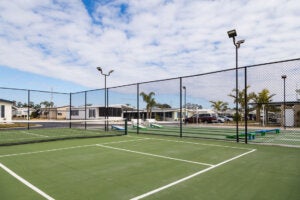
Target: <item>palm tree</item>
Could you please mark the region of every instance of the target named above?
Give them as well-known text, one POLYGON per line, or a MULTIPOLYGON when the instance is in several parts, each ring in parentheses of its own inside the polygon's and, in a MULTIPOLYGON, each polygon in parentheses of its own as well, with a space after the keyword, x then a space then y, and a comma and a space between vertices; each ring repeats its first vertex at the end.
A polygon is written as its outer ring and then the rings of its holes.
POLYGON ((259 122, 260 120, 260 111, 262 107, 262 105, 266 105, 265 109, 269 109, 270 105, 269 107, 268 103, 272 102, 272 97, 276 95, 274 94, 270 94, 270 92, 269 90, 265 88, 266 89, 264 89, 260 92, 257 94, 255 94, 253 99, 256 104, 256 121, 259 122))
MULTIPOLYGON (((242 91, 238 90, 238 104, 240 104, 240 110, 245 110, 246 106, 247 105, 249 101, 255 98, 255 93, 253 92, 247 94, 247 102, 246 102, 247 104, 245 104, 245 94, 246 90, 244 88, 242 91)), ((233 94, 232 94, 227 95, 231 97, 234 98, 234 103, 236 103, 236 95, 233 95, 236 93, 236 89, 234 89, 231 91, 235 93, 233 94)), ((237 113, 236 115, 237 119, 239 119, 239 115, 237 113)), ((250 87, 248 84, 247 89, 247 91, 250 87)), ((249 109, 248 112, 247 111, 246 116, 248 116, 249 109)))
POLYGON ((51 100, 51 102, 47 101, 44 101, 40 103, 40 105, 44 105, 45 109, 45 114, 47 119, 48 117, 48 116, 50 109, 51 108, 55 105, 54 104, 51 100))
POLYGON ((146 104, 147 114, 147 118, 150 119, 152 114, 152 109, 156 104, 155 98, 154 100, 153 96, 156 94, 153 92, 149 92, 151 93, 147 94, 143 92, 141 92, 140 95, 141 96, 143 97, 143 100, 146 104))
POLYGON ((216 109, 217 113, 221 112, 225 112, 228 108, 228 104, 227 102, 219 101, 211 101, 209 102, 213 104, 211 106, 215 111, 216 109))
MULTIPOLYGON (((238 103, 240 104, 240 108, 243 109, 245 109, 245 89, 241 90, 242 91, 238 90, 238 103)), ((247 95, 247 104, 250 100, 254 99, 255 95, 255 93, 253 92, 249 93, 247 95)), ((234 95, 235 93, 236 89, 233 89, 232 92, 234 92, 234 94, 229 94, 228 96, 232 97, 233 99, 234 97, 234 103, 236 103, 236 96, 234 95)), ((250 87, 248 84, 247 89, 247 91, 250 87)))

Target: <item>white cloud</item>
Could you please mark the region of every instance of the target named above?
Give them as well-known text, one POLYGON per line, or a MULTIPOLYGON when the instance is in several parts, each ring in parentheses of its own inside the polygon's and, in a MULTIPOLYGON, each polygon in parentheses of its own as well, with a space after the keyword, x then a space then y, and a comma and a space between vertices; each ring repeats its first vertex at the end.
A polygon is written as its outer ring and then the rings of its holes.
POLYGON ((70 81, 92 88, 99 88, 97 79, 101 79, 97 73, 96 66, 102 66, 104 70, 115 70, 109 80, 109 85, 120 85, 144 81, 194 74, 234 67, 234 47, 226 32, 236 27, 239 38, 247 40, 240 50, 240 65, 245 65, 291 58, 299 57, 300 30, 299 13, 300 5, 297 0, 285 1, 280 0, 266 1, 231 1, 227 0, 209 1, 194 1, 182 0, 166 1, 160 0, 134 1, 126 0, 112 1, 108 3, 94 3, 95 8, 90 8, 93 12, 89 14, 82 1, 49 1, 29 0, 25 1, 12 0, 0 2, 0 65, 70 81))

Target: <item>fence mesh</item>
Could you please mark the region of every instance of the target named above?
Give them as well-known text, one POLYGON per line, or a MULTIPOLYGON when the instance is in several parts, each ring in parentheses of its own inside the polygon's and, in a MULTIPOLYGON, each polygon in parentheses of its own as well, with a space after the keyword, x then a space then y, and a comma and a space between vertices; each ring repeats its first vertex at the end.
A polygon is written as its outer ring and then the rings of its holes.
MULTIPOLYGON (((129 121, 128 132, 135 133, 169 135, 180 137, 194 137, 237 141, 242 142, 276 144, 295 146, 300 146, 300 59, 283 61, 249 66, 195 75, 120 86, 73 93, 59 93, 51 91, 42 91, 5 88, 0 88, 0 123, 2 127, 0 131, 6 130, 5 125, 11 120, 70 120, 63 127, 68 128, 77 127, 81 129, 86 129, 92 126, 85 122, 78 125, 74 120, 99 120, 103 119, 114 120, 121 120, 125 118, 129 121)), ((108 122, 102 128, 110 130, 117 124, 108 122)), ((30 125, 25 123, 24 128, 30 129, 30 125)), ((122 122, 123 126, 119 126, 120 130, 126 125, 122 122)))

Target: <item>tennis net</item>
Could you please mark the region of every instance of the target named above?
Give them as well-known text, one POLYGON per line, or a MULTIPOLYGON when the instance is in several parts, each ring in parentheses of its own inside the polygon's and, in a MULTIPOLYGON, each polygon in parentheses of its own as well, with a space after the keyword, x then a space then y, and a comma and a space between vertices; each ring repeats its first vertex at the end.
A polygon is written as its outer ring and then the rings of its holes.
POLYGON ((3 123, 5 122, 0 123, 0 145, 10 145, 50 141, 67 139, 99 137, 118 136, 127 134, 127 121, 124 119, 101 119, 99 120, 12 120, 14 121, 3 123))

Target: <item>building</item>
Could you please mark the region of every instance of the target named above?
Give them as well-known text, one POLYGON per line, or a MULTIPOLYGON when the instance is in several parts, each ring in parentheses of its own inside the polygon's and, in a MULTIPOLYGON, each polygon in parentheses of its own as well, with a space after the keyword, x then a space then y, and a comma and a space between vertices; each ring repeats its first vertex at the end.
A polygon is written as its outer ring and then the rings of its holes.
POLYGON ((8 100, 0 99, 0 122, 8 122, 12 120, 12 110, 13 102, 8 100))
POLYGON ((26 107, 21 107, 21 108, 13 106, 12 109, 12 114, 14 118, 19 118, 28 119, 28 113, 29 111, 29 115, 30 117, 32 113, 35 112, 35 109, 26 107))
POLYGON ((62 107, 57 107, 41 108, 39 112, 39 118, 43 119, 56 120, 63 120, 67 118, 67 110, 69 110, 69 106, 60 106, 62 107))
MULTIPOLYGON (((71 118, 70 117, 70 107, 66 108, 66 119, 74 119, 81 120, 86 119, 90 120, 93 119, 101 119, 105 118, 106 115, 105 110, 106 110, 104 106, 101 106, 94 105, 90 106, 87 106, 71 107, 71 118)), ((130 107, 125 105, 117 104, 118 105, 113 105, 109 106, 107 110, 107 114, 109 117, 109 119, 117 119, 124 118, 123 112, 134 109, 130 107)))

